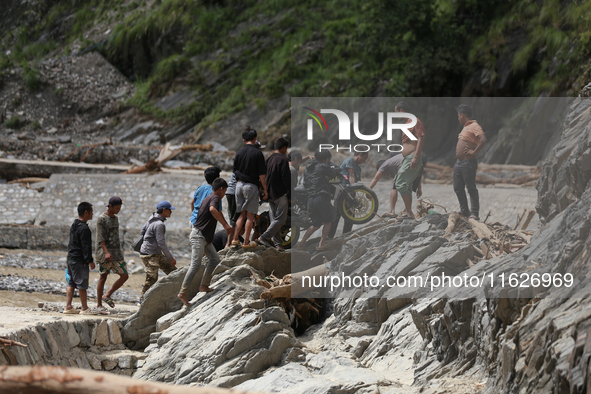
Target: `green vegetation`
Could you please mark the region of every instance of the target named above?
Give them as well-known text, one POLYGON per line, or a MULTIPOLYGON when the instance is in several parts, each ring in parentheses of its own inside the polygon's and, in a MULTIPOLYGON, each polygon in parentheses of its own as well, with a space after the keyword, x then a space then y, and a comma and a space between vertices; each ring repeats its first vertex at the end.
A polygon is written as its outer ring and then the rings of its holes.
POLYGON ((25 67, 24 74, 23 73, 25 86, 29 91, 36 92, 41 86, 41 81, 36 70, 28 67, 25 67))
POLYGON ((580 0, 516 0, 508 3, 491 0, 283 0, 258 1, 254 0, 197 1, 175 0, 135 1, 97 0, 57 0, 48 4, 39 21, 2 34, 1 47, 12 51, 10 57, 0 53, 0 69, 17 66, 24 67, 25 84, 30 91, 40 87, 34 64, 43 57, 69 55, 72 44, 88 47, 94 44, 84 34, 96 24, 116 22, 109 41, 98 49, 136 84, 136 93, 126 102, 144 113, 178 122, 194 121, 203 127, 251 105, 263 110, 271 100, 291 96, 454 96, 462 94, 468 79, 477 80, 475 94, 511 95, 574 94, 591 76, 591 69, 587 65, 591 52, 591 2, 580 0), (196 99, 189 105, 168 111, 159 110, 154 103, 171 93, 189 87, 196 99), (502 75, 511 77, 501 84, 502 75), (62 35, 45 34, 57 31, 62 35), (480 75, 489 78, 480 82, 480 75))
POLYGON ((13 117, 5 121, 4 125, 6 128, 13 129, 18 129, 23 125, 20 120, 19 117, 13 117))

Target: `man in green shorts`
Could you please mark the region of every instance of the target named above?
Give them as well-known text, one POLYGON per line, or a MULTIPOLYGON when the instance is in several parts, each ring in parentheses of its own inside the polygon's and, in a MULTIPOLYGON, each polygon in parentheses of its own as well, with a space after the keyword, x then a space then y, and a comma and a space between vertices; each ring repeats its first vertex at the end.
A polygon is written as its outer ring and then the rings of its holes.
MULTIPOLYGON (((404 201, 405 210, 398 218, 399 220, 408 219, 414 219, 414 215, 412 211, 412 186, 415 179, 419 175, 422 165, 422 151, 425 129, 421 121, 417 117, 417 122, 415 126, 408 129, 418 140, 412 140, 404 132, 402 135, 402 143, 403 147, 402 154, 404 158, 397 175, 395 186, 396 189, 404 201)), ((409 105, 405 102, 399 102, 395 108, 395 112, 400 112, 411 113, 409 105)), ((406 123, 410 123, 412 119, 408 119, 406 123)))
POLYGON ((96 261, 99 265, 99 269, 100 277, 97 286, 97 310, 103 312, 107 310, 102 304, 103 301, 112 308, 116 306, 111 298, 112 294, 124 284, 129 277, 120 244, 119 235, 119 224, 117 216, 121 209, 122 201, 120 197, 111 197, 106 212, 102 213, 97 219, 96 232, 97 237, 96 256, 96 261), (116 280, 108 291, 103 295, 104 288, 108 275, 112 272, 119 275, 119 279, 116 280))

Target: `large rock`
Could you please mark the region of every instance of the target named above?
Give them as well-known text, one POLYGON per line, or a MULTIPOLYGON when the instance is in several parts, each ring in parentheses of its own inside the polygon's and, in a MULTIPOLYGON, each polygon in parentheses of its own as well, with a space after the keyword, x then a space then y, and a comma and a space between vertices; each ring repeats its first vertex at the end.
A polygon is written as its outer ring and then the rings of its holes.
POLYGON ((586 189, 591 178, 591 135, 587 129, 591 123, 591 98, 577 98, 571 106, 570 111, 565 120, 561 139, 544 163, 542 175, 537 183, 538 195, 537 211, 543 221, 550 221, 571 204, 579 199, 586 189))
MULTIPOLYGON (((183 267, 162 278, 146 292, 144 301, 136 314, 127 319, 122 330, 123 342, 132 349, 142 349, 149 345, 150 334, 157 330, 157 320, 170 313, 179 311, 183 305, 177 297, 188 267, 183 267)), ((273 248, 266 248, 261 246, 245 252, 242 248, 233 248, 220 252, 221 262, 214 273, 215 275, 243 264, 247 264, 251 267, 262 272, 263 276, 273 275, 282 276, 291 272, 291 251, 279 252, 273 248)), ((208 260, 204 258, 201 268, 195 276, 189 289, 189 300, 196 296, 203 273, 203 265, 208 260)), ((166 322, 166 326, 170 326, 171 322, 166 322)))
POLYGON ((253 267, 243 265, 231 269, 219 277, 213 284, 214 293, 201 293, 193 300, 195 304, 188 309, 185 314, 164 331, 155 344, 145 351, 151 351, 144 364, 135 374, 135 378, 172 382, 179 384, 199 383, 223 387, 232 387, 245 381, 256 377, 259 373, 280 362, 285 350, 299 345, 291 328, 289 318, 283 309, 279 307, 260 309, 259 295, 265 288, 252 283, 253 267))

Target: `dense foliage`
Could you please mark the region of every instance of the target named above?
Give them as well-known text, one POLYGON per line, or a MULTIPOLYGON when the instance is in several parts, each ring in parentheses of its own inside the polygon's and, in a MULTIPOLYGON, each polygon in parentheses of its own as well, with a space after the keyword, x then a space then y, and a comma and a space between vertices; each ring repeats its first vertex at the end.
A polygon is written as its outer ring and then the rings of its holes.
POLYGON ((180 121, 190 120, 208 124, 242 109, 252 101, 263 109, 267 100, 289 96, 452 96, 464 94, 503 95, 573 94, 590 77, 587 62, 591 52, 591 2, 548 0, 515 0, 510 2, 495 0, 274 0, 196 0, 115 1, 111 0, 46 0, 29 12, 39 14, 38 18, 23 16, 29 23, 2 33, 0 70, 19 65, 27 69, 30 88, 35 90, 34 63, 45 57, 69 55, 72 46, 90 47, 97 43, 87 39, 85 32, 100 24, 115 25, 109 39, 96 47, 138 86, 137 93, 128 102, 147 113, 180 121), (186 107, 165 112, 154 107, 155 100, 187 86, 198 99, 186 107))

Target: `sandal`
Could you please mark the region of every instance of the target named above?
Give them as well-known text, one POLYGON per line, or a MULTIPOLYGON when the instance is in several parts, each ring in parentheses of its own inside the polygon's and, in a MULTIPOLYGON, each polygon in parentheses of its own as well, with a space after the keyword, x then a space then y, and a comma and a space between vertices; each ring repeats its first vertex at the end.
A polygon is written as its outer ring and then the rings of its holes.
POLYGON ((323 245, 325 246, 319 247, 321 246, 314 248, 318 251, 324 251, 329 249, 330 247, 330 245, 323 245))
POLYGON ((400 222, 401 222, 406 219, 410 219, 414 220, 415 218, 414 216, 410 216, 407 214, 401 214, 395 219, 400 222))
POLYGON ((236 240, 232 241, 231 245, 234 246, 239 245, 240 243, 240 241, 239 240, 236 240))
POLYGON ((399 215, 394 214, 386 213, 382 215, 382 218, 395 218, 399 215))
POLYGON ((115 304, 113 300, 109 297, 105 298, 103 296, 102 301, 108 304, 110 308, 114 308, 115 306, 115 304))
POLYGON ((259 245, 256 242, 252 241, 247 245, 242 245, 242 248, 248 249, 249 248, 253 248, 259 245))
POLYGON ((105 315, 109 315, 109 312, 104 306, 100 306, 96 308, 96 311, 100 314, 105 315))
POLYGON ((80 311, 74 308, 70 309, 64 309, 63 314, 79 314, 80 312, 80 311))
POLYGON ((480 221, 480 218, 478 216, 472 215, 468 218, 473 219, 477 221, 480 221))
POLYGON ((264 239, 260 237, 255 240, 256 243, 261 245, 264 246, 268 247, 272 247, 272 246, 269 242, 264 239))

